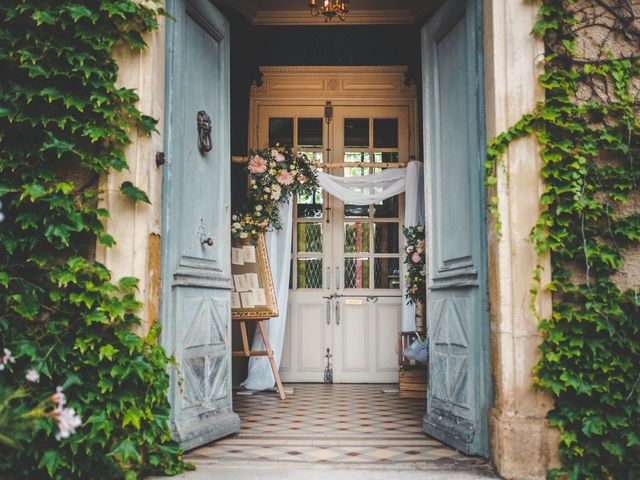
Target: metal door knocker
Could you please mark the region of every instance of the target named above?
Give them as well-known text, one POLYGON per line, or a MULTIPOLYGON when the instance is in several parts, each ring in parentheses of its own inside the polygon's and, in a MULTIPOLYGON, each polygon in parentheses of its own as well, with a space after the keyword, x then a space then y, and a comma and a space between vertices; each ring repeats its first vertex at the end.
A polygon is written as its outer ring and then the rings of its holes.
POLYGON ((212 150, 212 142, 211 135, 212 129, 211 124, 211 120, 207 113, 203 110, 198 112, 197 115, 198 140, 198 144, 200 152, 204 153, 208 152, 212 150))

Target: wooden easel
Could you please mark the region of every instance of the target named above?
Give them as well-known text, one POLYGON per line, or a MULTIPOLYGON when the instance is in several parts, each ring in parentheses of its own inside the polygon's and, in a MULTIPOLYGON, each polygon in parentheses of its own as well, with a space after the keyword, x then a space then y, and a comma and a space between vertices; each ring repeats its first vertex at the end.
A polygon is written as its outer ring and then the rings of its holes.
POLYGON ((269 339, 264 327, 263 322, 268 320, 268 318, 243 318, 233 320, 240 322, 240 328, 243 347, 243 351, 233 351, 232 356, 237 357, 267 356, 275 379, 278 392, 281 400, 287 399, 286 398, 276 363, 274 357, 274 353, 270 345, 269 339), (253 321, 257 322, 256 329, 256 333, 261 335, 265 346, 265 350, 251 350, 249 346, 246 322, 249 321, 253 321))

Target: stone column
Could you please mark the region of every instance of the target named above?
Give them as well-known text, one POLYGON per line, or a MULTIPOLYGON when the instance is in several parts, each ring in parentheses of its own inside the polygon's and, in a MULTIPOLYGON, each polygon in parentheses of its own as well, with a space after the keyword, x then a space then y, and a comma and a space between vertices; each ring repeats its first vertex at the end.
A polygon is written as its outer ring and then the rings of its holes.
MULTIPOLYGON (((537 328, 537 319, 531 307, 530 290, 533 283, 533 272, 538 264, 543 268, 542 283, 548 283, 550 276, 550 259, 538 256, 528 238, 541 210, 539 199, 543 189, 540 169, 539 147, 534 137, 530 136, 512 143, 504 159, 504 168, 499 167, 496 194, 499 199, 502 238, 498 238, 493 220, 489 218, 489 278, 492 354, 495 395, 494 405, 489 414, 491 437, 492 459, 500 475, 506 478, 544 478, 546 471, 557 462, 557 431, 549 427, 545 415, 553 404, 551 396, 533 389, 533 368, 539 357, 537 347, 542 340, 537 328)), ((530 34, 536 18, 537 3, 524 0, 484 0, 484 53, 487 136, 491 138, 506 130, 543 99, 543 92, 536 79, 541 72, 544 49, 542 41, 530 34)), ((548 293, 540 292, 535 306, 542 316, 550 315, 551 299, 548 293)))
MULTIPOLYGON (((116 246, 107 249, 98 244, 96 258, 111 270, 114 282, 125 276, 135 276, 140 280, 137 298, 144 303, 139 315, 145 320, 138 333, 145 334, 158 317, 160 278, 160 235, 162 184, 162 167, 156 166, 155 157, 157 152, 163 152, 163 140, 159 132, 149 136, 140 131, 131 131, 131 143, 125 151, 129 169, 121 172, 112 172, 100 179, 101 204, 110 211, 110 217, 106 222, 106 229, 116 240, 116 246), (140 201, 134 201, 120 192, 120 185, 125 181, 129 181, 146 192, 151 201, 150 205, 140 201)), ((123 46, 114 54, 119 66, 118 85, 134 89, 140 97, 138 108, 145 114, 159 120, 157 131, 163 132, 164 95, 164 59, 165 17, 159 16, 159 29, 145 36, 148 47, 141 52, 123 46)))

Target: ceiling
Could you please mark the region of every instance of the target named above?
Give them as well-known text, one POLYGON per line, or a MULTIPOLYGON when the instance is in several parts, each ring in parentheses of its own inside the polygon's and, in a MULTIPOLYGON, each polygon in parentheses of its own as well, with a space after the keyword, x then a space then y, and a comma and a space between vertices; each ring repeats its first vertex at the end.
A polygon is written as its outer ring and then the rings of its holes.
POLYGON ((439 2, 435 0, 351 0, 348 14, 345 21, 335 19, 331 22, 325 23, 322 17, 314 17, 310 15, 307 0, 215 0, 215 3, 221 4, 237 9, 254 25, 325 25, 330 26, 364 24, 412 24, 433 11, 439 2))

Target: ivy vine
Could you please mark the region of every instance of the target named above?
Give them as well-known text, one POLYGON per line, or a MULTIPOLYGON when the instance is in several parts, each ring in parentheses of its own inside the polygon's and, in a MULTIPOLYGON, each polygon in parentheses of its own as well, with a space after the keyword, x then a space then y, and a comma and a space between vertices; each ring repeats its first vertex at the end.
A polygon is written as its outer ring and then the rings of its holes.
MULTIPOLYGON (((136 109, 137 95, 133 90, 116 86, 118 69, 113 57, 113 48, 127 46, 135 50, 145 48, 144 34, 157 28, 157 16, 165 12, 151 2, 128 0, 6 0, 0 3, 0 198, 6 219, 0 226, 0 347, 11 349, 17 362, 0 379, 6 388, 19 388, 28 367, 40 372, 40 382, 31 386, 34 395, 23 399, 36 405, 39 397, 48 394, 63 385, 69 404, 82 416, 83 424, 75 435, 57 442, 53 424, 39 419, 19 450, 0 446, 0 477, 5 478, 133 478, 148 472, 177 473, 185 468, 178 446, 170 440, 167 366, 169 360, 157 342, 157 329, 144 339, 131 331, 141 322, 136 313, 141 305, 135 297, 137 279, 125 277, 114 284, 106 267, 92 260, 96 241, 108 247, 116 241, 102 227, 110 212, 99 206, 98 176, 127 168, 124 150, 132 130, 154 131, 155 120, 136 109)), ((142 191, 129 183, 122 185, 123 194, 142 201, 149 201, 142 191)))
MULTIPOLYGON (((542 356, 535 368, 535 386, 553 393, 555 405, 548 415, 550 424, 560 429, 560 456, 563 466, 548 473, 551 478, 591 479, 640 479, 640 299, 634 259, 640 254, 640 51, 640 9, 637 3, 620 0, 544 0, 533 32, 544 39, 546 48, 545 67, 539 81, 545 91, 545 98, 536 109, 492 141, 488 150, 487 185, 494 185, 502 154, 514 139, 534 133, 540 144, 543 163, 541 174, 546 186, 540 202, 546 207, 530 236, 539 254, 551 253, 552 279, 548 286, 553 298, 553 314, 539 323, 545 338, 540 346, 542 356)), ((490 197, 490 210, 497 211, 496 197, 490 197)), ((539 279, 540 267, 533 274, 539 279)))

